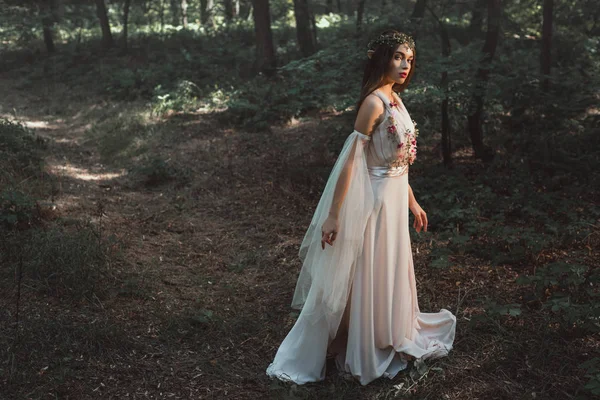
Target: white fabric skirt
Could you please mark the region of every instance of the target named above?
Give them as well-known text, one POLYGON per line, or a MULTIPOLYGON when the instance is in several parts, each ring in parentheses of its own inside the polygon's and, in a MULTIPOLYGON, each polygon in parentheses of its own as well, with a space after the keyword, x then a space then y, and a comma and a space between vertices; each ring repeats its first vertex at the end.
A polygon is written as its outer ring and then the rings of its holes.
POLYGON ((328 326, 324 318, 316 319, 309 314, 301 313, 294 326, 282 343, 273 361, 266 371, 269 376, 301 384, 324 379, 327 350, 337 353, 336 362, 338 369, 351 374, 364 385, 380 377, 393 378, 400 371, 407 367, 406 355, 425 360, 446 356, 453 346, 457 319, 450 311, 443 309, 436 313, 423 313, 419 311, 409 229, 408 178, 407 174, 391 177, 370 176, 374 197, 374 207, 365 227, 363 248, 356 260, 355 270, 347 306, 335 340, 331 341, 328 332, 328 326))

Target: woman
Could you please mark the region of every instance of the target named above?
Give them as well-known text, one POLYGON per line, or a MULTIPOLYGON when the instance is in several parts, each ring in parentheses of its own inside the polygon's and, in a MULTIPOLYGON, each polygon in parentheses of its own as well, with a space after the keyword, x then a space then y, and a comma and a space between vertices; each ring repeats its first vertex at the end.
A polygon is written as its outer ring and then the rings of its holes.
POLYGON ((427 216, 416 200, 408 182, 408 169, 416 158, 417 130, 401 100, 395 93, 405 89, 415 69, 415 47, 412 37, 390 29, 370 43, 354 131, 348 137, 335 164, 300 248, 300 257, 303 262, 292 305, 302 310, 294 326, 282 343, 266 374, 270 376, 300 384, 324 379, 327 352, 336 354, 337 369, 351 374, 364 385, 381 376, 392 378, 414 359, 432 359, 447 355, 454 342, 456 319, 447 309, 441 309, 439 313, 421 313, 418 306, 409 230, 408 208, 414 215, 416 232, 427 231, 427 216))

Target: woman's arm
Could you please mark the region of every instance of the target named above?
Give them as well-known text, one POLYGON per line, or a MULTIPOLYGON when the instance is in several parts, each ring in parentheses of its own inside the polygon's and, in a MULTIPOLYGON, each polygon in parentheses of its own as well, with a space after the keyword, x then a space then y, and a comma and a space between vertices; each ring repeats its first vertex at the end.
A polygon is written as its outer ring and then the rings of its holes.
MULTIPOLYGON (((326 243, 332 245, 336 238, 339 226, 338 216, 349 188, 352 176, 354 157, 349 157, 337 181, 328 217, 325 221, 322 227, 322 236, 321 243, 323 249, 326 243)), ((369 95, 362 103, 355 122, 354 129, 363 134, 370 136, 381 120, 384 112, 384 108, 380 99, 374 95, 369 95)), ((350 153, 354 154, 359 141, 356 141, 350 153)))
MULTIPOLYGON (((370 95, 365 98, 359 110, 354 126, 355 130, 366 135, 370 136, 379 123, 384 111, 383 105, 380 99, 374 95, 370 95)), ((353 157, 349 157, 349 162, 345 165, 342 173, 337 183, 329 215, 333 218, 337 218, 347 192, 350 183, 353 164, 353 157)), ((352 155, 356 149, 353 147, 352 155)))
POLYGON ((408 185, 409 189, 409 208, 413 213, 414 217, 415 217, 413 225, 417 232, 421 232, 420 231, 422 227, 426 232, 427 230, 428 222, 426 213, 420 206, 416 200, 412 189, 410 185, 408 185))
POLYGON ((412 189, 410 185, 410 184, 408 185, 409 191, 409 209, 413 210, 414 205, 418 205, 412 189))

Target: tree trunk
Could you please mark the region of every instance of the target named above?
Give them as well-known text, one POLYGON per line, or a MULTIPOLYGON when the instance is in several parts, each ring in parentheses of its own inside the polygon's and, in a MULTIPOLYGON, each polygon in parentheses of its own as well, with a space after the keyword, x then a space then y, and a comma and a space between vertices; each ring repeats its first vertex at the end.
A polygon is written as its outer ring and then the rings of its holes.
POLYGON ((304 57, 314 54, 316 50, 316 45, 314 39, 314 32, 311 28, 311 17, 308 2, 307 0, 294 0, 294 11, 296 23, 296 28, 297 38, 300 50, 304 57))
POLYGON ((357 18, 356 22, 357 32, 361 31, 363 16, 364 18, 364 12, 365 4, 366 0, 360 0, 358 1, 357 14, 357 18))
POLYGON ((468 29, 469 35, 468 34, 469 39, 475 38, 479 39, 482 35, 483 19, 483 12, 486 6, 487 0, 476 0, 473 9, 470 24, 468 29))
POLYGON ((170 4, 171 24, 176 27, 179 26, 180 22, 179 13, 179 1, 177 0, 170 0, 170 4))
POLYGON ((212 26, 212 17, 211 19, 214 4, 214 0, 202 0, 200 1, 201 9, 201 22, 203 26, 207 26, 210 23, 212 26))
POLYGON ((256 69, 262 72, 268 76, 274 75, 276 68, 276 61, 271 28, 271 24, 269 4, 269 0, 253 0, 253 8, 252 13, 254 21, 256 40, 256 69))
POLYGON ((48 53, 51 54, 55 53, 56 49, 54 42, 54 26, 56 19, 55 15, 55 11, 56 5, 55 0, 42 0, 42 11, 43 13, 42 18, 43 34, 44 40, 46 47, 48 53))
MULTIPOLYGON (((442 101, 441 110, 441 116, 442 150, 444 165, 448 167, 452 164, 452 150, 450 126, 448 109, 449 97, 449 92, 448 88, 449 84, 448 79, 448 73, 445 69, 441 75, 441 87, 444 93, 444 97, 442 101)), ((442 57, 449 58, 451 51, 451 44, 447 28, 441 20, 439 20, 442 46, 442 57)))
POLYGON ((425 10, 427 5, 426 0, 417 0, 413 9, 413 11, 411 17, 411 22, 415 21, 416 20, 421 20, 424 18, 425 10))
POLYGON ((164 21, 165 11, 164 13, 165 8, 164 4, 164 0, 160 0, 160 8, 159 12, 160 26, 160 31, 161 35, 163 34, 164 30, 164 21))
POLYGON ((122 40, 124 49, 128 49, 128 20, 131 0, 126 0, 124 1, 123 10, 123 29, 122 40))
MULTIPOLYGON (((452 154, 451 135, 448 109, 449 97, 449 93, 448 88, 449 84, 448 79, 448 72, 444 69, 441 74, 441 81, 440 86, 444 94, 444 97, 441 104, 441 125, 442 141, 441 141, 443 161, 445 166, 448 167, 452 165, 452 154)), ((442 56, 447 59, 450 55, 451 51, 451 45, 449 33, 444 23, 434 12, 430 7, 427 7, 437 22, 439 27, 439 31, 441 40, 441 48, 442 56)))
POLYGON ((325 13, 328 14, 332 12, 333 8, 333 0, 327 0, 326 3, 325 9, 325 13))
POLYGON ((105 4, 103 0, 95 0, 96 6, 96 12, 101 26, 102 32, 102 46, 105 50, 113 46, 113 39, 108 18, 105 4))
POLYGON ((542 45, 540 64, 541 68, 541 72, 544 76, 542 80, 542 90, 547 91, 549 88, 549 79, 551 72, 551 52, 552 42, 553 20, 553 0, 544 0, 543 7, 542 45))
POLYGON ((310 3, 309 5, 309 10, 310 20, 312 32, 313 42, 316 50, 318 46, 317 35, 317 28, 315 15, 311 8, 310 3))
POLYGON ((187 0, 181 0, 181 5, 182 23, 184 28, 187 28, 188 26, 188 19, 187 10, 188 6, 187 4, 187 0))
POLYGON ((224 10, 225 20, 229 22, 233 20, 234 13, 233 2, 232 0, 224 0, 223 2, 224 10))
POLYGON ((486 38, 482 51, 483 55, 476 75, 475 86, 471 99, 468 120, 468 125, 472 144, 475 156, 485 161, 489 161, 494 157, 491 149, 485 147, 483 143, 482 130, 482 118, 483 108, 489 72, 489 66, 493 58, 497 46, 501 14, 501 0, 488 0, 488 24, 486 38))
POLYGON ((416 41, 419 33, 419 28, 424 17, 427 4, 427 0, 417 0, 413 9, 410 21, 411 21, 412 29, 413 30, 412 35, 414 40, 416 41))

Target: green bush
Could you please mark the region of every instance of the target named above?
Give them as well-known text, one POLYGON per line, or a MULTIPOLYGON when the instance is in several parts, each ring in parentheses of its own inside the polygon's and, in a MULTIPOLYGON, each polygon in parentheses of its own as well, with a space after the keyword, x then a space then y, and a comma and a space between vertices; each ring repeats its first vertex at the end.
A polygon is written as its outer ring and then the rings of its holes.
POLYGON ((198 106, 198 99, 202 94, 200 88, 193 82, 185 80, 180 80, 173 91, 167 91, 160 85, 155 88, 155 95, 152 112, 159 115, 171 110, 176 111, 190 111, 196 109, 198 106))
POLYGON ((17 226, 21 227, 25 226, 29 226, 37 219, 38 215, 36 207, 36 202, 29 196, 23 192, 9 189, 5 189, 0 194, 0 228, 9 229, 17 226))
POLYGON ((39 172, 42 166, 42 150, 46 148, 46 144, 45 140, 38 136, 34 135, 32 131, 19 122, 0 117, 0 183, 5 183, 13 180, 15 176, 27 176, 39 172))

